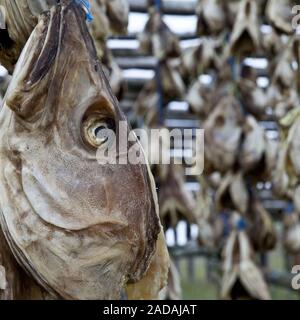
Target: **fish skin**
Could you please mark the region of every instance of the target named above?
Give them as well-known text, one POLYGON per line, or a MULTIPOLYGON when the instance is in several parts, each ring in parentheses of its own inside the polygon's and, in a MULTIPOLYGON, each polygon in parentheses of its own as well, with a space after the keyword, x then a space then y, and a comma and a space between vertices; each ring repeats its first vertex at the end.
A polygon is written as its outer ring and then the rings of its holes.
MULTIPOLYGON (((168 257, 160 223, 154 183, 147 165, 99 165, 96 160, 96 151, 85 144, 80 133, 82 119, 91 112, 114 119, 118 134, 118 121, 125 119, 102 71, 93 42, 86 25, 84 11, 71 1, 65 0, 40 17, 39 22, 29 39, 19 59, 0 114, 0 158, 1 226, 15 256, 18 261, 36 281, 52 294, 64 299, 118 299, 121 291, 128 281, 135 282, 143 278, 156 254, 156 243, 159 238, 165 262, 168 257)), ((167 273, 167 266, 159 276, 158 292, 164 284, 167 273)))

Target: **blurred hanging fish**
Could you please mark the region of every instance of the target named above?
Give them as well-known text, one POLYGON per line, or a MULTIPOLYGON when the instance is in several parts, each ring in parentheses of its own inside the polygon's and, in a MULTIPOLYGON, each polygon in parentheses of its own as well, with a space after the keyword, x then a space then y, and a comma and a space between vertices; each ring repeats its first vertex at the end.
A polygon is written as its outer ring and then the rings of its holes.
POLYGON ((0 0, 0 63, 6 67, 11 73, 16 63, 23 48, 32 31, 36 25, 38 20, 38 16, 43 12, 49 9, 52 5, 56 4, 57 0, 0 0))
POLYGON ((44 288, 54 296, 66 299, 118 299, 123 288, 129 283, 132 292, 144 299, 140 282, 152 284, 147 298, 156 298, 165 284, 168 273, 169 259, 158 215, 157 199, 153 178, 147 165, 101 165, 97 162, 96 151, 102 148, 108 148, 106 139, 98 139, 100 131, 109 128, 119 135, 119 122, 125 119, 104 75, 85 21, 85 11, 73 1, 63 0, 49 11, 42 14, 19 59, 0 114, 0 181, 1 227, 17 260, 30 275, 44 288))

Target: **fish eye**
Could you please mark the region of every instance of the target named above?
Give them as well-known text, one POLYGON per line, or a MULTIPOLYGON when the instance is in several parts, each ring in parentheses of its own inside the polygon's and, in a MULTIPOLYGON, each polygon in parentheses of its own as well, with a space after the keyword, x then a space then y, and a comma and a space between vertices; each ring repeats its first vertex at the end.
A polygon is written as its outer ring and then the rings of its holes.
POLYGON ((114 130, 113 120, 111 119, 102 119, 98 117, 89 117, 88 119, 84 121, 83 128, 83 134, 84 138, 91 146, 96 148, 100 147, 108 142, 111 132, 111 130, 114 130))

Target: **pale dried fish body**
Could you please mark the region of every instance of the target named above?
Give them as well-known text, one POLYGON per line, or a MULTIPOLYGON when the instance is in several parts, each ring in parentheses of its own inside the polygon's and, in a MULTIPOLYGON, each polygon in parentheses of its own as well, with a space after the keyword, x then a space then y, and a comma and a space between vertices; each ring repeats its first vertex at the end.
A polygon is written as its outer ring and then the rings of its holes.
POLYGON ((206 121, 204 125, 205 133, 205 154, 206 160, 212 165, 215 170, 225 172, 233 167, 236 161, 239 150, 241 137, 242 137, 242 127, 244 119, 241 109, 240 103, 232 96, 225 96, 220 101, 206 121))
POLYGON ((256 199, 254 201, 250 201, 250 207, 248 213, 248 219, 250 223, 249 230, 249 235, 251 242, 252 246, 256 252, 263 252, 268 251, 274 249, 277 241, 276 232, 271 218, 268 212, 266 211, 261 202, 256 199))
POLYGON ((236 18, 238 14, 240 5, 240 0, 223 0, 223 3, 225 7, 225 10, 229 27, 231 28, 234 26, 236 18))
POLYGON ((230 50, 233 55, 238 56, 242 56, 252 54, 258 50, 260 46, 260 32, 258 18, 257 5, 256 1, 252 0, 243 0, 240 4, 239 10, 233 30, 230 41, 230 50))
POLYGON ((273 85, 277 85, 279 88, 284 89, 289 89, 293 87, 295 83, 296 79, 296 75, 294 70, 293 67, 294 56, 291 47, 288 47, 288 48, 284 50, 282 54, 281 54, 276 58, 272 64, 270 72, 271 72, 272 76, 271 80, 273 85))
POLYGON ((265 133, 263 128, 257 123, 256 119, 252 116, 247 116, 243 127, 244 137, 239 155, 239 163, 241 167, 244 171, 248 171, 253 169, 258 166, 262 159, 264 155, 265 151, 265 133))
POLYGON ((262 34, 262 47, 264 51, 265 52, 266 52, 269 57, 272 58, 277 55, 282 50, 283 42, 281 38, 278 34, 274 28, 272 28, 271 32, 266 33, 262 34))
POLYGON ((210 70, 217 70, 221 69, 222 64, 223 60, 220 54, 220 49, 223 42, 218 39, 203 38, 199 46, 189 48, 184 51, 182 55, 181 61, 181 65, 182 73, 184 77, 190 79, 194 79, 200 75, 210 70))
POLYGON ((116 34, 122 34, 126 33, 128 24, 129 10, 129 5, 128 0, 106 0, 106 11, 111 31, 116 34))
POLYGON ((269 102, 269 98, 267 94, 263 89, 258 87, 256 82, 248 79, 241 79, 239 82, 239 86, 240 92, 242 96, 244 106, 246 107, 248 111, 257 117, 263 117, 266 113, 266 109, 268 106, 269 102))
POLYGON ((89 25, 89 28, 92 35, 95 40, 95 44, 97 49, 98 57, 102 57, 105 51, 105 42, 106 38, 110 33, 110 29, 109 20, 106 13, 106 9, 105 0, 94 0, 96 1, 92 1, 91 7, 91 11, 93 15, 94 18, 93 23, 89 25))
POLYGON ((208 35, 213 35, 218 34, 224 30, 226 25, 226 17, 224 11, 223 5, 217 0, 199 0, 196 9, 196 13, 198 17, 197 32, 199 36, 208 35))
POLYGON ((296 254, 299 253, 300 249, 300 227, 299 218, 297 213, 293 212, 294 213, 289 213, 285 214, 283 222, 284 224, 284 245, 287 251, 292 254, 296 254))
POLYGON ((288 0, 269 0, 267 5, 266 12, 266 16, 273 27, 280 32, 288 34, 292 34, 294 32, 292 24, 292 9, 291 2, 288 0))
POLYGON ((177 61, 173 60, 167 60, 169 61, 165 61, 160 64, 162 81, 162 88, 164 97, 166 101, 173 99, 183 99, 186 91, 185 85, 181 77, 178 65, 177 66, 177 61))
POLYGON ((197 201, 196 205, 195 216, 197 224, 199 231, 198 238, 198 242, 203 246, 208 247, 212 247, 215 245, 216 239, 212 216, 212 199, 207 188, 206 181, 200 177, 199 180, 201 190, 197 196, 197 201))
POLYGON ((235 210, 239 210, 242 214, 246 214, 249 204, 249 193, 245 182, 243 177, 242 172, 234 173, 228 172, 223 179, 219 188, 216 193, 215 199, 218 209, 221 210, 228 208, 235 210))
POLYGON ((6 271, 4 267, 5 266, 0 265, 0 290, 6 290, 7 286, 6 271))
MULTIPOLYGON (((94 130, 109 128, 119 135, 121 121, 126 121, 104 75, 91 37, 87 28, 84 9, 71 0, 62 0, 59 5, 52 7, 51 12, 43 15, 28 41, 20 57, 1 112, 0 151, 1 227, 18 262, 43 288, 55 296, 67 299, 117 299, 128 281, 137 283, 145 277, 152 283, 152 296, 157 295, 166 282, 168 268, 168 255, 158 213, 158 205, 154 181, 148 165, 133 165, 99 164, 98 151, 109 141, 100 141, 94 130), (18 201, 14 201, 17 193, 18 201)), ((143 155, 142 149, 138 143, 139 152, 143 155)))
POLYGON ((158 196, 160 211, 160 217, 162 221, 164 226, 168 227, 169 226, 176 227, 181 218, 191 223, 196 223, 195 215, 196 203, 194 199, 192 194, 187 190, 185 185, 184 170, 180 165, 170 164, 167 168, 167 173, 164 179, 160 179, 160 182, 158 196))
POLYGON ((180 280, 180 275, 178 270, 176 266, 172 260, 171 261, 168 280, 168 286, 161 292, 160 296, 160 300, 169 300, 173 301, 178 300, 182 300, 182 292, 180 280))
POLYGON ((1 34, 0 41, 0 63, 4 66, 12 73, 14 67, 25 44, 31 33, 38 21, 38 16, 53 5, 56 4, 56 0, 25 0, 21 1, 17 0, 0 0, 0 6, 1 10, 0 21, 1 26, 0 30, 1 34))
POLYGON ((300 109, 298 108, 289 112, 280 122, 281 126, 285 128, 285 131, 283 131, 284 136, 280 146, 280 150, 278 156, 277 166, 273 176, 274 189, 278 194, 283 195, 293 200, 295 190, 299 183, 300 165, 298 159, 299 148, 298 144, 298 137, 300 133, 300 124, 299 115, 300 109))
POLYGON ((157 124, 158 120, 158 112, 159 96, 157 92, 155 84, 153 81, 150 81, 145 84, 143 88, 139 94, 135 102, 134 107, 135 113, 144 120, 146 126, 151 127, 157 124))
POLYGON ((223 253, 223 276, 221 290, 221 299, 253 299, 270 300, 270 295, 265 281, 261 271, 253 260, 253 252, 248 237, 244 231, 233 230, 230 235, 225 245, 223 253))
POLYGON ((188 102, 190 108, 193 112, 201 117, 205 117, 208 115, 212 108, 211 101, 213 92, 214 92, 212 88, 211 87, 204 84, 198 79, 192 83, 189 89, 186 97, 186 101, 188 102))
POLYGON ((171 57, 177 57, 180 55, 181 51, 178 38, 176 37, 163 20, 162 15, 155 8, 151 7, 149 11, 150 17, 148 21, 145 26, 143 33, 139 37, 140 45, 140 49, 141 53, 150 55, 154 55, 158 60, 162 60, 171 57))
POLYGON ((289 112, 299 107, 300 102, 298 93, 295 88, 288 88, 290 89, 286 89, 281 93, 280 94, 278 90, 278 96, 273 100, 274 102, 273 104, 274 112, 276 119, 280 120, 284 118, 289 112))

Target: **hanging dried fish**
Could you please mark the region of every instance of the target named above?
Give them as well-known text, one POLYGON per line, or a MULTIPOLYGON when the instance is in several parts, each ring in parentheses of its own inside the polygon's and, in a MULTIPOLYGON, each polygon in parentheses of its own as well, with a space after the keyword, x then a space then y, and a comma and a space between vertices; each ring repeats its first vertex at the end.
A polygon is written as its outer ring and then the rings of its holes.
POLYGON ((223 63, 221 48, 222 50, 222 41, 219 39, 215 39, 203 38, 199 46, 189 48, 184 51, 182 55, 182 60, 181 64, 182 74, 184 78, 193 79, 206 72, 211 70, 215 70, 219 71, 223 63))
POLYGON ((263 159, 264 154, 266 149, 265 140, 265 134, 264 130, 257 122, 253 116, 247 116, 243 128, 243 140, 240 151, 238 157, 240 166, 244 171, 248 171, 256 168, 260 163, 263 159))
POLYGON ((263 252, 271 250, 275 248, 277 240, 276 233, 272 220, 269 214, 265 209, 262 204, 258 199, 251 199, 248 214, 249 227, 248 232, 251 243, 253 247, 256 252, 263 252))
POLYGON ((113 33, 118 34, 122 34, 126 33, 128 25, 129 13, 129 4, 128 0, 107 0, 105 1, 106 5, 106 12, 109 22, 110 29, 113 33))
POLYGON ((140 49, 141 53, 147 55, 152 55, 159 60, 163 60, 167 58, 178 57, 180 56, 181 51, 178 38, 174 34, 163 20, 161 13, 154 7, 150 7, 149 12, 150 17, 148 21, 145 26, 143 33, 139 35, 140 49))
POLYGON ((292 25, 292 9, 291 2, 288 0, 268 0, 268 3, 266 9, 266 16, 269 21, 270 24, 278 31, 287 34, 292 34, 294 31, 292 25))
POLYGON ((204 125, 205 133, 205 157, 207 162, 211 164, 214 169, 223 172, 225 172, 232 168, 236 162, 239 150, 241 137, 242 137, 242 127, 244 119, 241 109, 240 103, 233 96, 224 96, 210 115, 204 125))
POLYGON ((230 51, 232 55, 241 57, 242 56, 255 53, 259 49, 260 45, 260 32, 258 19, 257 4, 255 0, 242 0, 240 4, 239 11, 235 22, 230 41, 230 51))
POLYGON ((293 63, 295 58, 294 55, 291 45, 288 45, 286 49, 284 49, 282 53, 280 53, 278 57, 271 63, 270 72, 271 76, 272 75, 271 79, 271 83, 274 85, 278 86, 281 90, 285 89, 289 89, 293 87, 296 82, 296 76, 295 71, 293 67, 293 63))
POLYGON ((243 105, 247 110, 257 118, 263 118, 266 114, 266 110, 269 105, 269 97, 266 91, 257 85, 257 73, 251 68, 245 67, 242 71, 242 78, 238 80, 238 85, 239 91, 243 105))
POLYGON ((182 300, 182 292, 180 280, 180 276, 179 271, 178 271, 176 266, 172 260, 171 261, 168 280, 168 286, 161 292, 160 296, 160 300, 169 300, 173 301, 178 300, 182 300))
POLYGON ((189 89, 186 97, 186 101, 187 101, 192 112, 199 116, 200 117, 206 118, 212 109, 213 107, 211 103, 212 99, 212 95, 215 93, 212 87, 202 83, 203 82, 199 79, 198 79, 192 83, 189 89))
POLYGON ((197 201, 196 205, 195 216, 198 228, 198 241, 201 246, 208 247, 213 247, 216 243, 216 236, 212 216, 212 198, 208 191, 205 179, 201 177, 199 179, 200 187, 200 191, 197 197, 197 201))
POLYGON ((56 4, 56 0, 22 0, 24 1, 16 0, 0 0, 0 63, 4 66, 11 72, 12 72, 22 50, 26 42, 37 23, 39 14, 48 9, 53 5, 56 4))
POLYGON ((238 229, 233 229, 225 245, 223 253, 223 276, 221 290, 221 299, 248 299, 254 299, 267 300, 271 299, 266 282, 265 281, 262 272, 254 262, 253 252, 242 221, 238 221, 238 215, 236 219, 238 225, 238 229))
POLYGON ((242 214, 246 214, 249 206, 249 193, 243 176, 241 172, 233 173, 229 171, 222 180, 221 184, 216 193, 215 200, 218 210, 220 211, 224 209, 229 208, 233 210, 239 210, 242 214))
MULTIPOLYGON (((160 98, 157 85, 156 79, 152 79, 146 83, 141 91, 138 96, 136 101, 134 105, 134 109, 137 115, 143 118, 147 126, 151 127, 157 123, 158 119, 158 107, 160 98)), ((162 93, 163 97, 164 104, 167 104, 169 101, 178 99, 179 100, 183 100, 185 93, 185 85, 180 75, 177 65, 174 65, 172 60, 162 62, 160 65, 162 93)))
POLYGON ((197 6, 196 11, 197 17, 198 15, 197 34, 200 36, 214 35, 218 34, 224 30, 226 26, 226 18, 223 7, 222 3, 218 0, 199 0, 197 6))
POLYGON ((183 168, 179 165, 170 164, 170 165, 165 167, 167 171, 166 176, 160 179, 158 196, 160 211, 160 217, 164 226, 167 228, 168 226, 176 227, 181 218, 191 223, 196 223, 195 214, 196 203, 192 194, 188 192, 185 185, 184 172, 183 168))
MULTIPOLYGON (((121 165, 99 164, 98 151, 114 148, 108 139, 98 138, 109 129, 120 135, 120 121, 126 121, 104 75, 85 21, 85 11, 72 0, 61 0, 61 3, 42 16, 21 54, 12 79, 1 114, 0 146, 1 164, 0 168, 1 226, 15 257, 25 270, 47 291, 56 296, 68 299, 118 299, 124 286, 130 281, 137 292, 141 292, 140 279, 152 286, 147 297, 157 298, 159 292, 165 284, 168 271, 168 255, 158 215, 158 207, 154 181, 148 165, 121 165)), ((136 140, 138 151, 143 154, 140 145, 136 140)))
POLYGON ((274 171, 273 178, 274 189, 279 195, 288 197, 289 199, 293 199, 295 190, 299 184, 300 164, 298 160, 299 158, 299 149, 298 144, 300 132, 300 107, 291 111, 282 119, 280 123, 283 128, 285 128, 283 140, 280 145, 276 170, 274 171))
POLYGON ((273 27, 271 30, 271 32, 265 33, 262 34, 262 46, 263 50, 267 55, 271 60, 273 57, 278 55, 282 49, 283 45, 283 41, 281 37, 276 31, 273 27))
POLYGON ((286 249, 289 253, 294 254, 298 254, 300 251, 300 226, 298 214, 294 212, 290 212, 292 213, 286 213, 284 217, 283 224, 284 222, 284 238, 283 242, 286 249))

